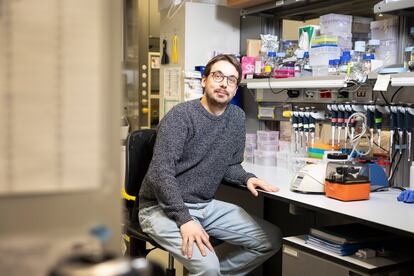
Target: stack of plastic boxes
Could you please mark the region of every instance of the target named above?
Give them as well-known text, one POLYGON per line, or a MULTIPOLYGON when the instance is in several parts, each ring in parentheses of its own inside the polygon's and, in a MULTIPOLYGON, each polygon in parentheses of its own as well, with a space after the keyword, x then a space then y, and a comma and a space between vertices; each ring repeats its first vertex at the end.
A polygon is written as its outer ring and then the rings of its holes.
POLYGON ((313 76, 325 76, 329 75, 328 71, 329 65, 329 60, 339 59, 341 51, 352 49, 352 16, 335 14, 328 14, 320 17, 320 27, 321 36, 315 38, 312 42, 312 46, 310 50, 310 64, 312 67, 313 76))
POLYGON ((310 64, 312 67, 312 76, 328 76, 329 60, 339 59, 340 55, 340 49, 337 45, 338 41, 336 36, 330 35, 322 35, 316 37, 312 40, 312 44, 311 48, 309 52, 310 58, 310 64))
POLYGON ((376 59, 383 60, 385 66, 394 64, 397 62, 398 44, 398 18, 392 18, 384 20, 376 21, 372 21, 370 26, 371 28, 371 33, 372 39, 376 39, 380 40, 380 45, 377 51, 377 55, 376 59))
POLYGON ((353 40, 356 41, 368 41, 370 38, 370 23, 374 20, 371 18, 365 17, 353 16, 352 23, 352 28, 353 40))
POLYGON ((321 34, 337 36, 338 40, 338 45, 341 49, 341 51, 346 50, 352 50, 352 16, 348 15, 334 14, 329 14, 320 16, 320 30, 321 34))
POLYGON ((246 136, 245 148, 244 155, 244 161, 251 163, 254 163, 254 151, 256 150, 257 146, 257 138, 256 133, 247 133, 246 136))
POLYGON ((279 131, 257 131, 257 148, 254 152, 254 163, 259 165, 270 166, 277 166, 277 153, 279 146, 279 131))
POLYGON ((290 169, 290 165, 291 147, 291 142, 289 141, 279 141, 279 150, 276 154, 277 160, 277 164, 279 168, 281 168, 290 169))

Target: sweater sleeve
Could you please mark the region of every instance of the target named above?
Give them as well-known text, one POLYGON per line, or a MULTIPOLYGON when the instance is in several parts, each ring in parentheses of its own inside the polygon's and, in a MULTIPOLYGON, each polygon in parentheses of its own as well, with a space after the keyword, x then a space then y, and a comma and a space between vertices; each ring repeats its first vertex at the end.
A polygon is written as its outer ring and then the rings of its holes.
POLYGON ((175 221, 179 227, 183 224, 191 220, 192 218, 187 207, 184 203, 176 177, 176 163, 181 157, 187 136, 189 131, 184 112, 180 112, 173 108, 164 118, 159 125, 153 156, 147 175, 149 182, 160 205, 163 209, 167 216, 175 221))
POLYGON ((252 177, 256 177, 254 174, 246 172, 243 168, 241 164, 244 158, 244 152, 246 136, 244 125, 245 117, 243 112, 240 118, 242 118, 240 138, 235 146, 236 150, 233 156, 231 163, 226 171, 223 179, 227 182, 239 185, 244 185, 247 183, 248 179, 252 177))

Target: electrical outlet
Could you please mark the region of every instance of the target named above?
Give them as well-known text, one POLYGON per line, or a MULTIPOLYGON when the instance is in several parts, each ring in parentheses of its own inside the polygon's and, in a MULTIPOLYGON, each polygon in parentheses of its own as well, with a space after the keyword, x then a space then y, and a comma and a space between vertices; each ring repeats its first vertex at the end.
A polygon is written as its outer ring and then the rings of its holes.
POLYGON ((316 93, 313 91, 305 91, 304 95, 305 99, 315 99, 316 97, 316 93))
POLYGON ((330 90, 321 90, 320 93, 320 99, 330 99, 332 98, 332 94, 330 90))
POLYGON ((356 96, 361 98, 365 98, 366 96, 366 91, 362 89, 360 89, 356 92, 356 96))

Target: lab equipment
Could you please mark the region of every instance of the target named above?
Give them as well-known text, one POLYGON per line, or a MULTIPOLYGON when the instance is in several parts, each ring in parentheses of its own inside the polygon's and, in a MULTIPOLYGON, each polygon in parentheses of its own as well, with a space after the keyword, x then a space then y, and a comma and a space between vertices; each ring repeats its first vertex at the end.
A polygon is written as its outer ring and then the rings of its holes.
POLYGON ((405 113, 405 108, 400 106, 398 106, 397 117, 397 126, 399 138, 399 153, 402 154, 402 147, 403 135, 405 128, 405 119, 404 121, 405 113))
POLYGON ((397 117, 398 109, 396 106, 392 106, 389 108, 390 112, 390 159, 394 158, 393 157, 392 152, 393 154, 394 140, 394 134, 397 129, 397 117))
POLYGON ((370 130, 370 142, 372 148, 374 141, 374 134, 375 116, 374 118, 375 110, 375 106, 373 105, 367 105, 363 107, 365 108, 367 115, 367 125, 370 130))
POLYGON ((326 171, 325 188, 325 193, 328 197, 344 201, 364 200, 369 199, 370 190, 369 169, 367 165, 348 161, 349 162, 328 162, 326 171))
POLYGON ((328 105, 327 107, 328 109, 331 113, 331 140, 332 150, 334 149, 335 143, 335 128, 337 124, 338 110, 336 105, 328 105))
POLYGON ((295 153, 298 153, 298 146, 299 134, 298 136, 299 126, 298 124, 299 120, 298 108, 299 107, 295 106, 292 115, 292 125, 295 135, 295 142, 294 140, 295 148, 295 153))
POLYGON ((405 126, 407 135, 408 151, 407 155, 408 157, 408 162, 412 161, 411 160, 411 146, 412 136, 413 124, 414 108, 410 107, 406 107, 405 118, 405 126))
POLYGON ((306 165, 300 170, 295 175, 292 180, 290 189, 292 191, 304 193, 323 194, 325 189, 324 184, 325 181, 326 163, 319 164, 310 164, 306 165))
POLYGON ((345 109, 344 105, 338 105, 338 112, 337 125, 338 135, 337 140, 337 144, 340 145, 341 135, 341 129, 344 128, 345 128, 345 109))
POLYGON ((298 121, 298 126, 300 137, 300 146, 301 150, 303 148, 304 132, 304 108, 300 107, 302 108, 299 108, 298 116, 299 114, 298 121))
POLYGON ((305 141, 305 147, 306 151, 308 150, 309 140, 309 130, 310 112, 310 107, 305 107, 304 118, 304 123, 305 141))
POLYGON ((348 129, 351 125, 350 119, 349 119, 352 113, 352 106, 348 104, 343 107, 345 107, 344 118, 345 131, 344 142, 344 146, 346 149, 347 145, 348 135, 349 129, 348 129))
POLYGON ((381 145, 381 138, 382 126, 383 114, 385 114, 385 107, 377 105, 375 107, 375 125, 377 129, 378 137, 378 147, 382 146, 381 145))

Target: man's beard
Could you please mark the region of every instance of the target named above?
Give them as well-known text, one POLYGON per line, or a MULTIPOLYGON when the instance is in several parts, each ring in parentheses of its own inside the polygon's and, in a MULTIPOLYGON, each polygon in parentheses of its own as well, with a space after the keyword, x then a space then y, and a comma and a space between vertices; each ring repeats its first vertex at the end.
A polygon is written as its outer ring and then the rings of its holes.
MULTIPOLYGON (((224 102, 220 102, 218 101, 212 96, 208 93, 205 92, 207 101, 211 107, 212 106, 219 108, 224 108, 228 105, 231 100, 232 99, 227 100, 224 102)), ((217 92, 212 92, 215 93, 217 92)))

